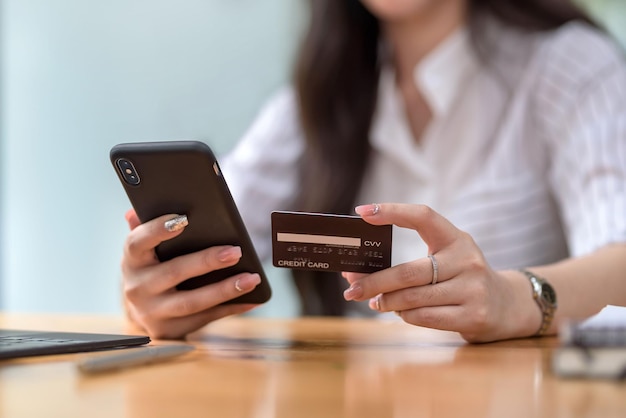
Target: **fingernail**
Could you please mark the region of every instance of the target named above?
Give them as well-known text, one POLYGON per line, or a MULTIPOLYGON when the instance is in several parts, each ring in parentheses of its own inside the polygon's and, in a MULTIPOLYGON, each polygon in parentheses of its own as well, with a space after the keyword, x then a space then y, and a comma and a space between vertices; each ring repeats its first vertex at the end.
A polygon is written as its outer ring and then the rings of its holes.
POLYGON ((374 204, 362 205, 356 207, 355 210, 356 213, 362 216, 372 216, 377 215, 380 211, 380 205, 375 203, 374 204))
POLYGON ((218 254, 218 260, 221 262, 227 262, 236 260, 240 259, 242 255, 242 249, 238 246, 232 246, 221 250, 218 254))
POLYGON ((363 293, 363 289, 359 283, 353 283, 349 288, 344 291, 344 298, 348 301, 357 299, 361 297, 363 293))
POLYGON ((368 304, 371 310, 381 311, 380 302, 381 294, 380 294, 375 297, 370 299, 368 304))
POLYGON ((249 291, 255 288, 261 281, 260 274, 249 274, 251 275, 246 275, 236 280, 235 285, 235 289, 239 292, 244 292, 249 291))
POLYGON ((165 229, 170 232, 174 232, 178 231, 182 229, 188 225, 188 219, 186 215, 180 215, 165 222, 164 225, 165 229))

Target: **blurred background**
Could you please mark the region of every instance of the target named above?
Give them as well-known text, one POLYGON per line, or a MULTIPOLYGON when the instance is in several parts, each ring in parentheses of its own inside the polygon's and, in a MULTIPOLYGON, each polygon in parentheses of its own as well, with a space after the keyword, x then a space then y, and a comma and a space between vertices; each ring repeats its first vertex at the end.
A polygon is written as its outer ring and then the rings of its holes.
MULTIPOLYGON (((20 312, 60 312, 115 313, 121 312, 119 260, 127 226, 122 215, 130 207, 108 159, 108 151, 116 142, 176 139, 202 139, 220 153, 227 152, 242 135, 268 96, 288 80, 293 53, 306 19, 304 0, 115 0, 103 1, 75 0, 0 0, 0 310, 20 312)), ((284 272, 267 265, 275 297, 255 314, 267 316, 293 316, 298 312, 290 282, 284 272)), ((626 45, 626 0, 584 0, 580 1, 626 45)))
MULTIPOLYGON (((111 0, 107 1, 65 0, 1 0, 0 69, 1 78, 0 161, 1 244, 0 309, 10 311, 69 312, 120 312, 119 263, 123 241, 128 229, 123 214, 130 206, 108 158, 109 150, 116 142, 177 139, 203 139, 218 153, 226 152, 244 132, 265 100, 288 79, 292 54, 302 26, 302 2, 291 0, 111 0)), ((289 303, 279 312, 290 315, 289 303)))

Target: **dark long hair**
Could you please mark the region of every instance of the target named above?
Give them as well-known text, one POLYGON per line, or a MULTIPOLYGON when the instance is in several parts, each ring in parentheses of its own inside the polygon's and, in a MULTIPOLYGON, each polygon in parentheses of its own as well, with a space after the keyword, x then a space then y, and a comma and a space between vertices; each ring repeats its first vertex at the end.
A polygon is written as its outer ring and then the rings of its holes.
MULTIPOLYGON (((310 12, 310 24, 299 51, 294 72, 294 82, 300 121, 306 142, 306 151, 300 165, 300 190, 295 209, 307 211, 351 214, 360 188, 370 153, 369 134, 376 105, 380 70, 379 47, 380 26, 378 20, 357 0, 309 0, 310 12)), ((481 44, 481 17, 490 16, 508 26, 530 31, 550 30, 572 20, 579 20, 591 23, 590 19, 568 0, 468 0, 469 29, 474 47, 479 51, 481 44)), ((346 283, 333 274, 293 271, 294 278, 301 297, 304 315, 343 315, 345 306, 341 293, 346 283)))

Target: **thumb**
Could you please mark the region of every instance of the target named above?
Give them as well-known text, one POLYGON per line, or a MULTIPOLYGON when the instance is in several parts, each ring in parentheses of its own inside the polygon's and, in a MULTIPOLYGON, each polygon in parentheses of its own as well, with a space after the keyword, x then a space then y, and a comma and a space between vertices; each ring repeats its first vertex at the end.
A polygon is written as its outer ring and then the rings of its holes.
POLYGON ((431 253, 434 253, 450 245, 464 233, 457 228, 444 217, 426 205, 409 204, 385 203, 383 204, 374 204, 358 206, 355 208, 355 212, 360 215, 367 223, 378 225, 392 224, 399 227, 413 229, 418 233, 428 246, 431 253))

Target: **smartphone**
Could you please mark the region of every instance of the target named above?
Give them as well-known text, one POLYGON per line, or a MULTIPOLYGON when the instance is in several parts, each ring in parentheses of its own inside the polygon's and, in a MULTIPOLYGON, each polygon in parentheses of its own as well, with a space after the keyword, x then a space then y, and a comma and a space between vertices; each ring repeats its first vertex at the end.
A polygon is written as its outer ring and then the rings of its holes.
POLYGON ((266 275, 212 150, 207 144, 199 141, 168 141, 125 143, 115 145, 110 152, 110 159, 132 205, 142 223, 165 214, 186 214, 190 223, 179 236, 163 242, 156 247, 156 256, 163 262, 179 256, 219 245, 236 245, 242 247, 242 257, 236 265, 188 279, 177 286, 177 290, 189 290, 220 281, 242 272, 257 273, 261 276, 261 283, 251 292, 240 296, 225 303, 265 303, 271 296, 271 290, 266 275))

